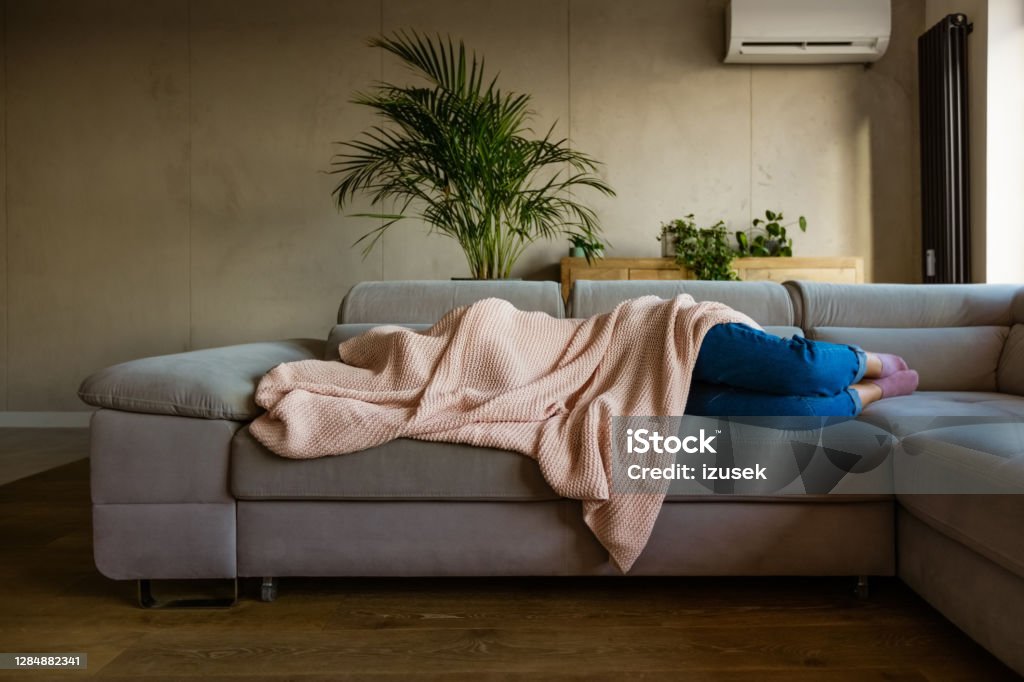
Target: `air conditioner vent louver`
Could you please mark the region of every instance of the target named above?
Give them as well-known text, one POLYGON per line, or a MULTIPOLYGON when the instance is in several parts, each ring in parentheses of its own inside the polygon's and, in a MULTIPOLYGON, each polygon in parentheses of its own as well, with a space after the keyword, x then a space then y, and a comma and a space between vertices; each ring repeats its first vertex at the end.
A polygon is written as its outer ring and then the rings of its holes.
POLYGON ((752 46, 789 47, 803 48, 804 47, 827 47, 850 46, 854 45, 854 41, 809 41, 799 42, 793 41, 789 42, 775 41, 743 41, 741 45, 745 47, 752 46))
POLYGON ((876 61, 887 49, 891 27, 890 0, 731 0, 727 13, 727 47, 726 62, 749 63, 827 63, 876 61))

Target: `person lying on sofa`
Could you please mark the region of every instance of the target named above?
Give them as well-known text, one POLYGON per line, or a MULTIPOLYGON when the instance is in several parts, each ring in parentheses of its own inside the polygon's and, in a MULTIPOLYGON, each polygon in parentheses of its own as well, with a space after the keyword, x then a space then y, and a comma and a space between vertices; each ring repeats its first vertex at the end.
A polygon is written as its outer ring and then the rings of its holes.
MULTIPOLYGON (((615 331, 629 333, 629 319, 620 313, 638 305, 693 311, 713 308, 717 315, 741 320, 710 323, 699 340, 688 339, 694 350, 679 344, 679 368, 690 375, 677 381, 690 387, 685 404, 672 412, 654 411, 639 414, 683 414, 706 416, 857 416, 867 405, 879 399, 912 394, 918 386, 918 374, 899 356, 862 350, 858 346, 770 335, 743 314, 717 303, 697 303, 684 294, 669 302, 649 296, 624 302, 612 312, 585 319, 559 319, 540 313, 518 311, 500 299, 488 299, 452 311, 430 329, 419 332, 396 326, 380 326, 339 345, 340 362, 309 360, 285 364, 268 373, 258 388, 256 401, 269 412, 262 424, 286 413, 285 399, 293 389, 330 411, 331 397, 339 409, 349 389, 361 400, 381 406, 389 404, 400 384, 415 380, 399 401, 405 409, 417 400, 417 394, 439 386, 438 378, 421 370, 439 365, 442 355, 454 356, 452 345, 465 345, 483 363, 475 368, 463 366, 458 378, 445 375, 448 396, 474 394, 488 402, 505 390, 522 388, 581 363, 575 347, 565 342, 567 331, 576 345, 588 332, 587 351, 599 346, 605 330, 619 324, 599 353, 590 353, 591 364, 574 373, 577 382, 562 382, 564 404, 616 353, 644 343, 639 339, 625 339, 624 345, 614 342, 615 331), (509 340, 518 334, 505 328, 529 329, 542 319, 538 334, 561 337, 541 355, 542 340, 526 333, 518 349, 509 340), (506 371, 514 365, 489 361, 495 354, 518 355, 514 362, 532 364, 536 371, 513 376, 506 371), (474 331, 452 321, 472 318, 497 305, 474 331), (493 394, 473 384, 475 376, 494 385, 493 394), (448 342, 459 335, 463 344, 448 342), (419 363, 419 371, 413 371, 410 363, 419 363), (317 387, 323 389, 317 401, 317 387)), ((654 323, 655 332, 645 345, 659 354, 671 334, 654 323)), ((664 369, 641 362, 641 368, 653 373, 664 369)), ((628 375, 620 373, 617 379, 628 381, 628 375)))
POLYGON ((542 312, 524 312, 501 299, 486 299, 451 311, 425 332, 383 325, 339 344, 339 361, 308 360, 278 365, 261 380, 254 400, 268 411, 253 422, 249 431, 275 454, 291 458, 324 457, 368 449, 397 438, 444 441, 520 452, 536 460, 547 483, 561 496, 584 501, 584 518, 621 570, 627 571, 645 544, 665 494, 617 495, 612 485, 615 451, 612 418, 626 416, 716 415, 721 416, 854 416, 873 400, 911 393, 917 386, 917 375, 900 357, 866 352, 854 346, 776 337, 766 333, 749 317, 718 302, 697 302, 687 294, 668 300, 647 296, 622 302, 611 312, 584 319, 559 319, 542 312))
POLYGON ((810 340, 803 337, 782 338, 742 323, 722 323, 712 327, 703 338, 693 372, 693 380, 685 412, 694 416, 857 416, 863 408, 879 399, 912 394, 917 388, 919 377, 900 356, 865 351, 856 346, 810 340))

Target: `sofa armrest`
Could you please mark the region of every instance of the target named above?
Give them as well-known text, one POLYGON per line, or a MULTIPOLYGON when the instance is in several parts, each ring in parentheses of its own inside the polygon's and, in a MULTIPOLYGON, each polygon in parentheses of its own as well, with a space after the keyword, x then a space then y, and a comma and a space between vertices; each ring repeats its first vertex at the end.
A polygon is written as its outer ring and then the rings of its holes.
POLYGON ((85 403, 98 407, 133 412, 240 421, 252 420, 262 412, 253 399, 257 383, 263 375, 281 363, 322 358, 325 344, 320 340, 294 339, 283 341, 244 344, 141 359, 123 363, 98 371, 84 381, 79 390, 79 396, 85 403))

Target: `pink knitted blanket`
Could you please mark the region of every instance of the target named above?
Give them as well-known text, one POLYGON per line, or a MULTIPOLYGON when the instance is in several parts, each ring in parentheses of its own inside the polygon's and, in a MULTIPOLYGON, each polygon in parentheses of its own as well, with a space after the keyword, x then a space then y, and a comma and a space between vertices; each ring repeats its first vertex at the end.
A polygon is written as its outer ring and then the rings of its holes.
POLYGON ((667 485, 657 494, 615 494, 612 484, 611 417, 684 414, 691 375, 704 334, 716 323, 739 322, 757 326, 750 318, 719 303, 695 303, 691 296, 681 295, 670 301, 651 296, 626 301, 609 313, 585 319, 556 319, 544 313, 519 311, 506 301, 492 298, 453 310, 427 331, 417 332, 394 326, 379 327, 339 345, 341 362, 310 360, 281 364, 260 380, 255 401, 268 411, 249 427, 253 435, 276 454, 292 458, 312 458, 360 451, 400 437, 459 443, 510 450, 535 458, 550 488, 564 497, 582 500, 585 521, 622 572, 628 571, 646 544, 662 504, 667 485))

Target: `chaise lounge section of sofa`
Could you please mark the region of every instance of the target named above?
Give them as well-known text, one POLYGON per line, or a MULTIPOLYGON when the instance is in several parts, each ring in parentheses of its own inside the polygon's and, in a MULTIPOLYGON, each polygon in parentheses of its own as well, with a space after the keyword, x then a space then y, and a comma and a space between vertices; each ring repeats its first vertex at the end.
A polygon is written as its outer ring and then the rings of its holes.
POLYGON ((863 287, 800 282, 787 283, 801 326, 811 338, 852 343, 900 354, 921 374, 920 391, 914 395, 880 401, 868 407, 862 418, 896 429, 910 455, 896 460, 896 523, 898 576, 969 635, 1014 668, 1024 674, 1024 440, 1024 287, 1013 285, 874 285, 863 287), (1006 494, 966 494, 973 490, 1001 490, 1006 494))
MULTIPOLYGON (((313 460, 287 460, 270 453, 248 433, 247 424, 260 413, 251 396, 261 375, 279 363, 312 358, 337 359, 337 344, 378 324, 397 324, 424 329, 454 307, 496 295, 521 308, 566 316, 557 283, 542 282, 365 282, 348 292, 327 342, 307 340, 237 346, 134 361, 100 371, 82 384, 82 399, 99 408, 92 421, 92 484, 96 563, 102 573, 117 580, 309 576, 586 575, 614 574, 606 554, 583 523, 579 502, 560 498, 545 484, 533 460, 511 452, 402 439, 360 453, 313 460)), ((891 494, 780 496, 694 496, 672 487, 650 541, 630 575, 899 575, 967 632, 1019 671, 1024 671, 1019 615, 1024 612, 1024 497, 891 494)), ((997 458, 1013 491, 1024 492, 1020 419, 1024 414, 1024 299, 1021 288, 996 286, 828 285, 807 283, 579 282, 574 287, 568 312, 576 318, 601 313, 632 296, 690 294, 699 300, 718 300, 744 312, 776 334, 800 334, 904 354, 923 376, 920 394, 872 404, 861 420, 888 428, 937 416, 960 417, 961 422, 895 434, 927 455, 917 461, 960 461, 967 472, 986 470, 997 458), (998 423, 996 432, 975 427, 998 423)))

